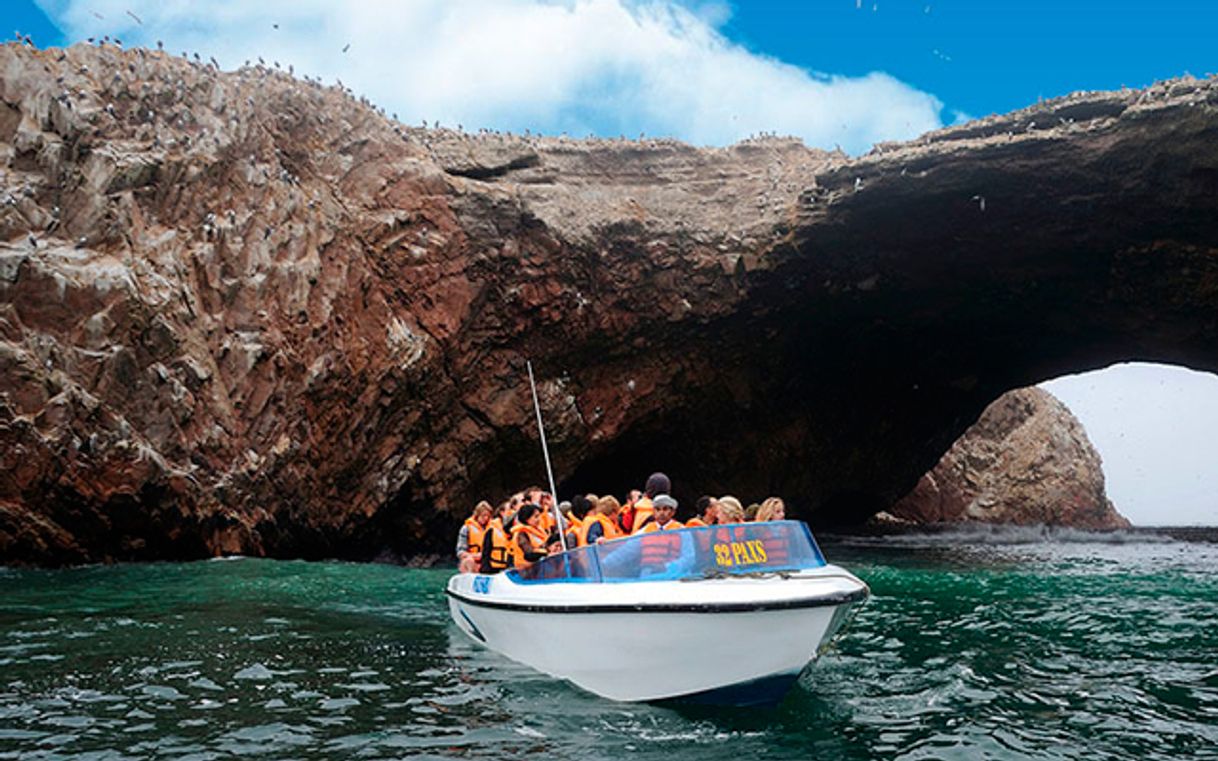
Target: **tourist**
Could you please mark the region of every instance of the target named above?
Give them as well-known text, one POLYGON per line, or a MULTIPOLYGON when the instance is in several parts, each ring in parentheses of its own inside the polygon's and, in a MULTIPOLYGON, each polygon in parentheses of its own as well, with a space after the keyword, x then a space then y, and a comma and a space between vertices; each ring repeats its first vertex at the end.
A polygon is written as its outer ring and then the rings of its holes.
POLYGON ((757 503, 752 503, 744 510, 745 521, 750 522, 754 521, 761 506, 757 503))
POLYGON ((642 496, 642 492, 636 489, 628 492, 626 501, 618 515, 617 522, 624 535, 628 535, 632 532, 634 525, 634 515, 636 505, 642 496))
POLYGON ((572 498, 570 505, 570 510, 566 536, 567 546, 571 548, 581 546, 580 541, 584 528, 584 524, 589 511, 594 503, 588 499, 588 495, 577 495, 572 498))
POLYGON ((638 533, 650 533, 658 531, 672 530, 684 528, 684 524, 674 519, 678 504, 677 500, 667 494, 661 494, 656 496, 653 502, 655 513, 654 519, 641 528, 638 533))
POLYGON ((510 566, 510 541, 508 525, 515 514, 511 498, 500 505, 499 514, 488 523, 487 528, 483 535, 483 541, 481 557, 478 568, 480 573, 486 574, 499 572, 510 566))
POLYGON ((654 518, 654 508, 653 501, 659 494, 669 494, 671 490, 670 479, 663 473, 657 472, 649 475, 644 488, 644 494, 635 502, 632 524, 627 533, 637 533, 654 518))
MULTIPOLYGON (((761 528, 763 545, 767 562, 771 565, 781 565, 787 563, 791 556, 790 543, 790 535, 779 527, 761 528)), ((782 499, 777 497, 770 497, 762 503, 757 516, 757 522, 781 521, 785 519, 785 505, 782 499)))
POLYGON ((480 563, 484 534, 492 518, 492 507, 487 501, 481 501, 475 507, 470 517, 466 519, 458 534, 456 552, 459 563, 459 571, 463 573, 472 572, 477 568, 480 563))
POLYGON ((718 504, 715 498, 708 495, 704 495, 697 500, 695 507, 695 516, 686 522, 686 527, 704 527, 715 524, 718 504))
POLYGON ((745 522, 744 510, 739 500, 734 497, 729 495, 718 498, 718 506, 716 520, 716 525, 721 525, 745 522))
MULTIPOLYGON (((653 501, 655 512, 655 518, 639 529, 640 555, 639 561, 641 571, 646 574, 662 573, 671 570, 669 564, 680 557, 683 545, 682 536, 674 534, 662 536, 659 535, 684 527, 673 519, 678 505, 677 501, 668 494, 657 494, 653 501)), ((689 546, 690 558, 692 560, 693 547, 692 542, 689 546)))
POLYGON ((527 503, 518 510, 516 523, 511 532, 511 549, 516 569, 524 568, 546 556, 549 536, 541 527, 542 510, 538 504, 527 503))
POLYGON ((619 538, 623 535, 617 520, 621 507, 617 500, 612 495, 606 495, 597 501, 595 510, 591 512, 585 522, 582 545, 590 545, 602 541, 619 538))
POLYGON ((782 499, 777 497, 770 497, 762 503, 757 513, 755 520, 758 522, 763 522, 785 520, 785 505, 782 499))

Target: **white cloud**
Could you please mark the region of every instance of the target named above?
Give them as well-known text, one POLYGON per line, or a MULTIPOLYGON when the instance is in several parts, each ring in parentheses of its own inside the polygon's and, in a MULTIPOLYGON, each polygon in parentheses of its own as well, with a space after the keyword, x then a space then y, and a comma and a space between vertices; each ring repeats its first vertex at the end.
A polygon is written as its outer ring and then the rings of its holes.
POLYGON ((761 131, 798 135, 811 145, 860 152, 879 140, 904 139, 941 126, 941 102, 881 72, 854 78, 817 74, 751 52, 725 38, 718 29, 730 15, 722 2, 703 3, 692 10, 672 0, 554 0, 367 0, 349 3, 315 0, 38 0, 71 41, 110 34, 129 44, 154 45, 159 38, 171 52, 189 51, 216 57, 226 69, 259 56, 331 82, 336 78, 408 122, 427 121, 521 131, 673 136, 698 144, 726 144, 761 131))

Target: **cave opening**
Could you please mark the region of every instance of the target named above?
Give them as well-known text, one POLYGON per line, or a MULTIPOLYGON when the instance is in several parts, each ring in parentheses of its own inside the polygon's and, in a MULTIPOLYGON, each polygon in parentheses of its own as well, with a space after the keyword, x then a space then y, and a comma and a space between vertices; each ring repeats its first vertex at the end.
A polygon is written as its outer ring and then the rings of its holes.
POLYGON ((1179 365, 1130 361, 1079 374, 1060 376, 1039 385, 1060 400, 1081 423, 1101 458, 1108 496, 1118 511, 1136 526, 1218 525, 1218 472, 1212 467, 1218 456, 1218 374, 1190 369, 1179 365))

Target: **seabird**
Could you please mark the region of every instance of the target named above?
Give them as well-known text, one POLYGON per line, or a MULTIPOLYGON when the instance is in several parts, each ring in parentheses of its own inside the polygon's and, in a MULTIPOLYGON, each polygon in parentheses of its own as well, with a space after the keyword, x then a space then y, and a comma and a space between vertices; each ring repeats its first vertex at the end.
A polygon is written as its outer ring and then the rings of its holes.
POLYGON ((342 53, 346 53, 348 52, 350 47, 350 43, 347 43, 342 49, 342 53))
POLYGON ((142 20, 135 14, 127 9, 126 14, 136 21, 136 23, 142 26, 142 20))
POLYGON ((986 210, 986 200, 984 196, 978 195, 974 195, 971 200, 978 202, 980 211, 983 212, 986 210))

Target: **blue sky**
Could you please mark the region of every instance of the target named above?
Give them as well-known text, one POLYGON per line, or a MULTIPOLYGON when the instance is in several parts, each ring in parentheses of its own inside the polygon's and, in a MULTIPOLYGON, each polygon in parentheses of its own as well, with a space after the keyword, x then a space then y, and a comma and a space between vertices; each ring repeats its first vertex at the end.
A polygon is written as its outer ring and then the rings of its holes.
MULTIPOLYGON (((962 118, 1005 112, 1078 90, 1144 86, 1162 78, 1218 72, 1218 1, 976 0, 760 0, 732 3, 710 0, 373 0, 345 3, 328 0, 4 0, 0 18, 46 47, 106 34, 149 47, 162 38, 168 50, 214 55, 226 69, 261 56, 332 83, 337 78, 408 122, 575 134, 673 136, 698 145, 723 145, 762 131, 796 135, 810 145, 862 153, 878 140, 907 139, 962 118)), ((1124 365, 1052 382, 1048 387, 1080 417, 1104 458, 1111 498, 1138 524, 1218 523, 1218 398, 1218 376, 1144 365, 1124 365)))
MULTIPOLYGON (((1140 86, 1188 72, 1200 76, 1218 69, 1218 2, 1194 0, 1155 3, 1089 0, 886 0, 751 0, 747 2, 683 2, 730 40, 751 52, 815 72, 856 77, 880 71, 941 101, 943 121, 950 123, 960 114, 975 116, 1004 112, 1080 89, 1114 89, 1123 85, 1140 86)), ((31 34, 40 46, 64 44, 88 36, 91 24, 100 36, 114 20, 129 22, 126 9, 154 17, 154 7, 174 4, 148 2, 44 0, 40 3, 58 17, 53 22, 34 0, 7 0, 1 13, 10 28, 31 34), (85 18, 86 24, 65 22, 66 8, 85 18)), ((629 130, 614 120, 580 120, 585 127, 608 136, 629 130)), ((206 9, 227 3, 191 3, 206 9)), ((479 126, 513 127, 510 121, 479 126)), ((290 4, 280 15, 291 15, 290 4)))
POLYGON ((754 49, 806 68, 855 75, 878 69, 936 96, 950 108, 976 116, 1009 111, 1052 97, 1079 90, 1140 86, 1189 72, 1198 76, 1218 69, 1218 1, 1139 2, 1086 0, 982 0, 864 1, 800 2, 774 0, 736 3, 725 27, 726 35, 754 49))

